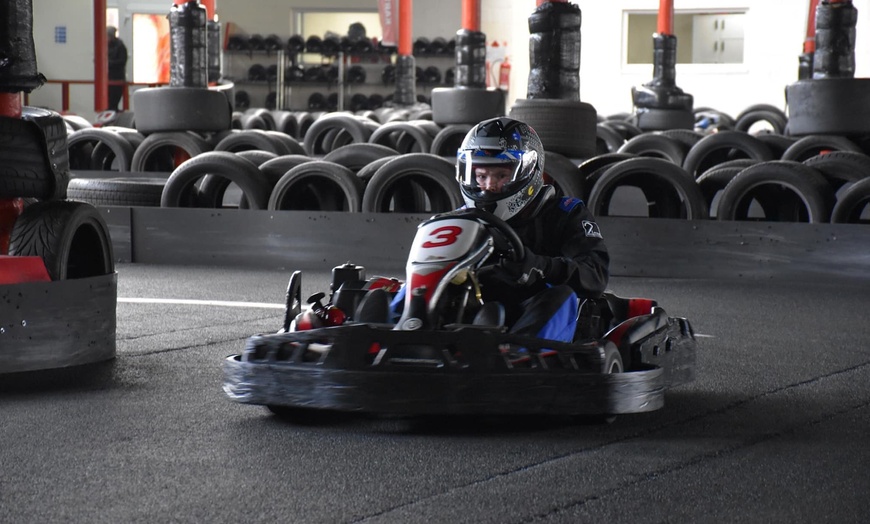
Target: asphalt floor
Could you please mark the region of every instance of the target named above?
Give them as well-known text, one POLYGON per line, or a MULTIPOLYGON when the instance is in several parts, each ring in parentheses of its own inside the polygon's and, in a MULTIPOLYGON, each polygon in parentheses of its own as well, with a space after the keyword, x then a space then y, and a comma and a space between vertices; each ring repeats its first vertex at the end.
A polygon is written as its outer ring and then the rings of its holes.
MULTIPOLYGON (((815 522, 862 523, 870 520, 870 446, 870 332, 866 281, 702 280, 614 277, 609 288, 620 295, 656 298, 670 315, 688 317, 698 335, 699 352, 697 380, 668 392, 663 410, 620 417, 611 425, 584 425, 559 417, 456 417, 418 418, 327 415, 296 423, 279 419, 260 407, 230 402, 222 392, 222 359, 241 350, 248 336, 279 329, 288 272, 202 267, 120 264, 116 360, 81 369, 0 375, 0 523, 224 522, 451 522, 815 522)), ((303 273, 304 294, 328 290, 328 271, 303 273)))

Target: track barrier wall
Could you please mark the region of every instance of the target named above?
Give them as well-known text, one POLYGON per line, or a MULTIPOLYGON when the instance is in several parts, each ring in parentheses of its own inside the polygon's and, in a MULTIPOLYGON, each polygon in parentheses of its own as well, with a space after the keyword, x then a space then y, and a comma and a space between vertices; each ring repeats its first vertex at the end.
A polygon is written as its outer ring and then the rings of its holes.
MULTIPOLYGON (((104 206, 100 209, 109 226, 117 262, 129 263, 226 266, 230 267, 291 270, 329 268, 349 261, 379 270, 402 270, 417 227, 429 214, 361 213, 104 206)), ((810 224, 802 223, 599 217, 599 223, 611 255, 611 273, 615 276, 722 279, 745 278, 799 280, 813 278, 867 279, 870 273, 870 228, 860 224, 810 224)))

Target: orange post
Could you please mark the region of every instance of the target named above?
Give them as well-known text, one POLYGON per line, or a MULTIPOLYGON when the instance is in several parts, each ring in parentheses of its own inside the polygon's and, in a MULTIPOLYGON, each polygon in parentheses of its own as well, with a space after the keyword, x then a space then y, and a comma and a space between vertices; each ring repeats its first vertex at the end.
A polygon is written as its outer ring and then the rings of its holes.
POLYGON ((819 0, 810 0, 806 32, 806 37, 803 46, 803 53, 815 53, 815 23, 816 11, 819 0))
POLYGON ((480 31, 481 23, 481 9, 480 0, 463 0, 462 7, 462 29, 478 32, 480 31))
POLYGON ((674 17, 673 0, 660 0, 659 12, 657 22, 657 33, 660 34, 673 35, 674 27, 674 17))
POLYGON ((102 111, 108 108, 108 41, 106 28, 107 24, 106 18, 107 0, 94 0, 94 48, 95 52, 94 61, 94 109, 97 111, 102 111))
POLYGON ((412 0, 400 0, 399 7, 399 24, 398 47, 398 54, 404 56, 410 56, 413 50, 412 39, 412 23, 413 17, 412 4, 412 0))

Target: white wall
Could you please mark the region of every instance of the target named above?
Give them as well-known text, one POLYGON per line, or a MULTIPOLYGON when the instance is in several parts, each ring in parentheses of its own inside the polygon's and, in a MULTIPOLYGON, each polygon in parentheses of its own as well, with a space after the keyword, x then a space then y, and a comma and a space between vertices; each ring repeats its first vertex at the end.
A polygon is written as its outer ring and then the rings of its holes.
MULTIPOLYGON (((802 51, 809 0, 683 0, 676 3, 677 9, 747 9, 745 63, 741 65, 678 65, 676 80, 679 87, 695 97, 695 107, 708 106, 733 114, 754 103, 768 103, 784 107, 784 87, 797 79, 798 57, 802 51)), ((596 2, 574 0, 582 9, 581 100, 592 104, 603 115, 632 110, 630 88, 652 80, 652 65, 624 65, 624 10, 656 11, 659 3, 652 0, 627 0, 596 2)), ((39 70, 50 79, 93 80, 93 31, 92 0, 34 0, 34 32, 39 70), (67 26, 68 44, 54 44, 54 26, 67 26)), ((508 41, 512 70, 508 105, 527 95, 528 55, 528 16, 535 10, 536 0, 482 0, 482 29, 489 41, 508 41)), ((221 22, 233 22, 245 33, 292 35, 292 10, 308 8, 377 8, 377 0, 217 0, 217 9, 221 22)), ((461 0, 415 0, 414 5, 414 37, 453 36, 461 25, 461 0)), ((866 51, 870 37, 870 0, 854 0, 859 16, 856 50, 856 76, 870 77, 870 54, 866 51)), ((123 15, 132 11, 168 12, 168 0, 110 0, 109 5, 121 7, 122 21, 119 31, 121 38, 130 43, 129 22, 123 15)), ((87 116, 93 115, 93 92, 90 86, 72 88, 72 111, 87 116)), ((60 108, 60 88, 55 86, 44 86, 31 95, 30 104, 60 108)))

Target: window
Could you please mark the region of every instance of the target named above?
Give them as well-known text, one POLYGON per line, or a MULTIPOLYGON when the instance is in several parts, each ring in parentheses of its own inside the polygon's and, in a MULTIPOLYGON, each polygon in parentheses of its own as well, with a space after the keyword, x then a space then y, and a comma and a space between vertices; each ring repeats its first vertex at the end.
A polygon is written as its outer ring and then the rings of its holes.
MULTIPOLYGON (((743 64, 744 46, 744 28, 745 12, 676 12, 674 16, 674 34, 677 38, 677 63, 696 64, 743 64)), ((654 53, 653 35, 657 28, 657 12, 627 12, 626 64, 652 64, 654 53)))

